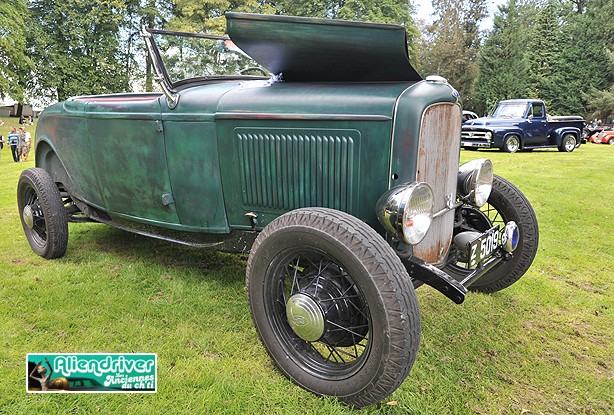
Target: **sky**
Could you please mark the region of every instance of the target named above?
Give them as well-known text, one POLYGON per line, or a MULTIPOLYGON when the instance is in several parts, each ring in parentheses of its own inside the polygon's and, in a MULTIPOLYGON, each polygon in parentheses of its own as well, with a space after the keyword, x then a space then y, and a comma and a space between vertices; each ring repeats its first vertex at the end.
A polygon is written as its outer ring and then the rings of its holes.
MULTIPOLYGON (((432 5, 430 0, 414 1, 413 3, 416 10, 416 20, 422 19, 431 24, 433 20, 431 14, 433 11, 432 5)), ((493 23, 493 17, 495 12, 499 10, 497 6, 507 3, 507 0, 491 0, 487 2, 488 4, 488 9, 489 15, 482 23, 480 27, 483 31, 491 28, 493 23)))

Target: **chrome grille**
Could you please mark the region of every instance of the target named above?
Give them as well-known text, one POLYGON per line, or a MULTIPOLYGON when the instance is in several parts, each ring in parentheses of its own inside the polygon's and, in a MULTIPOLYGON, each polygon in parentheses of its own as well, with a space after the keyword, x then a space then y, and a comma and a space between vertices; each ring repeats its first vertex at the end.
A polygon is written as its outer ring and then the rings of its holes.
POLYGON ((354 130, 269 129, 236 128, 234 134, 238 150, 242 189, 243 203, 246 207, 290 210, 303 207, 314 206, 326 207, 349 212, 353 211, 353 189, 356 185, 356 158, 360 133, 354 130))
POLYGON ((464 140, 473 140, 490 141, 490 137, 487 136, 487 132, 483 131, 463 130, 461 133, 461 138, 464 140))
MULTIPOLYGON (((453 203, 456 199, 456 185, 457 181, 460 151, 461 112, 460 106, 450 103, 444 103, 431 106, 423 114, 419 139, 419 145, 416 181, 429 183, 434 193, 434 213, 446 208, 450 199, 453 203)), ((435 218, 425 238, 418 244, 414 246, 414 255, 430 263, 437 264, 444 262, 452 240, 454 216, 455 211, 451 210, 435 218)))

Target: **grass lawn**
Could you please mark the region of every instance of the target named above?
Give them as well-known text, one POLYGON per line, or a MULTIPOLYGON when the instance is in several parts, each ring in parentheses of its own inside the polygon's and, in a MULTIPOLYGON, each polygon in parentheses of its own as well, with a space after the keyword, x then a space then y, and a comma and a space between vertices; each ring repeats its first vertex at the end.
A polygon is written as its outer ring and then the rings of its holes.
MULTIPOLYGON (((200 250, 141 237, 99 224, 71 224, 67 256, 49 262, 33 254, 22 232, 16 206, 16 186, 21 169, 35 166, 33 161, 14 164, 6 146, 0 160, 0 373, 0 413, 14 414, 105 413, 132 414, 182 413, 285 414, 338 414, 355 412, 332 399, 317 397, 293 385, 275 369, 252 326, 244 291, 245 257, 200 250), (153 352, 158 354, 158 392, 154 394, 25 394, 25 356, 30 352, 153 352)), ((463 305, 457 305, 427 286, 418 290, 422 321, 422 343, 415 366, 401 387, 386 402, 361 410, 367 414, 614 414, 614 224, 614 146, 588 144, 569 154, 549 150, 509 155, 498 151, 462 152, 463 161, 479 157, 492 158, 496 173, 516 183, 531 201, 540 221, 540 251, 531 269, 517 284, 495 295, 471 294, 463 305)))

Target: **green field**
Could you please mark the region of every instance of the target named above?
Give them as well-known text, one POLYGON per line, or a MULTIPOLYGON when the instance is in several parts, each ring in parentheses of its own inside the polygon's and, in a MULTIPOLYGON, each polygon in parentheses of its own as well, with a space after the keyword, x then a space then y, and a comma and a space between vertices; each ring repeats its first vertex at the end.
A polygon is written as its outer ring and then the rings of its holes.
MULTIPOLYGON (((279 414, 336 414, 356 412, 332 399, 317 397, 293 385, 275 369, 252 326, 244 291, 245 257, 200 250, 141 237, 99 224, 71 224, 67 256, 48 262, 32 253, 22 231, 16 207, 16 186, 21 169, 35 166, 33 161, 14 164, 6 146, 0 159, 0 352, 0 414, 82 414, 105 413, 130 414, 186 413, 279 414), (154 394, 26 394, 25 389, 25 356, 37 352, 150 352, 158 354, 158 392, 154 394)), ((549 150, 509 155, 498 151, 462 152, 462 158, 490 157, 498 174, 516 183, 531 201, 540 221, 540 248, 531 270, 514 286, 494 295, 470 294, 463 305, 457 305, 427 286, 417 290, 422 314, 422 341, 418 359, 406 381, 386 402, 366 408, 358 413, 397 414, 614 414, 614 146, 588 144, 569 154, 549 150)))

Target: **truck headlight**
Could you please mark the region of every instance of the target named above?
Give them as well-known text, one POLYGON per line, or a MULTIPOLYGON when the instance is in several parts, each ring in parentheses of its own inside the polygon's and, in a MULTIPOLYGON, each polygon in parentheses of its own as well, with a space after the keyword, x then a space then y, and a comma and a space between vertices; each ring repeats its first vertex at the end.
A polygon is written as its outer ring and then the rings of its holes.
POLYGON ((487 141, 491 141, 492 140, 492 136, 493 136, 492 132, 488 131, 490 132, 486 132, 485 137, 487 141))
POLYGON ((420 242, 426 234, 432 222, 433 210, 433 193, 429 185, 425 183, 414 183, 407 185, 403 185, 391 189, 380 197, 376 206, 376 211, 378 219, 387 231, 403 240, 408 244, 414 245, 420 242))
POLYGON ((476 159, 459 166, 459 173, 457 185, 457 192, 462 199, 468 199, 468 202, 478 207, 482 207, 487 202, 492 188, 493 176, 492 164, 490 160, 486 159, 476 159))

